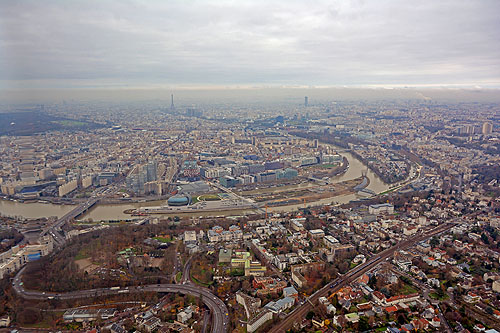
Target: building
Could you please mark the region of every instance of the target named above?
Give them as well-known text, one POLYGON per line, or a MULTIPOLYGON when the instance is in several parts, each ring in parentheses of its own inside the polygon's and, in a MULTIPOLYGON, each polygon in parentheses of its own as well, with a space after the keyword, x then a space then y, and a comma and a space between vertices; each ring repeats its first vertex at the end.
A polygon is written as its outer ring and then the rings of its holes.
POLYGON ((272 301, 265 305, 264 309, 265 308, 269 310, 274 313, 280 313, 292 307, 295 303, 295 298, 288 297, 284 297, 275 302, 272 301))
POLYGON ((40 239, 39 244, 35 244, 23 246, 17 245, 0 254, 0 278, 2 278, 6 275, 15 272, 27 263, 33 261, 40 259, 40 257, 48 255, 53 249, 53 241, 51 236, 45 236, 40 239))
POLYGON ((128 175, 126 179, 126 185, 129 190, 137 194, 145 194, 145 184, 150 182, 157 181, 157 162, 153 160, 146 164, 142 164, 136 165, 128 175))
POLYGON ((324 231, 321 229, 313 229, 308 231, 310 232, 309 233, 312 238, 323 238, 325 235, 324 231))
POLYGON ((273 313, 267 309, 265 309, 258 314, 247 322, 247 332, 250 333, 254 332, 259 329, 262 325, 273 318, 273 313))
POLYGON ((60 197, 64 196, 69 193, 73 191, 77 188, 78 184, 77 178, 73 180, 67 182, 67 183, 60 185, 58 189, 58 193, 60 197))
POLYGON ((314 270, 318 271, 322 271, 324 269, 325 265, 324 263, 320 262, 314 262, 316 263, 311 263, 300 265, 295 265, 291 267, 292 276, 292 280, 298 285, 299 289, 307 284, 307 279, 302 275, 314 270))
POLYGON ((298 291, 292 286, 288 287, 283 289, 283 296, 286 297, 292 297, 296 299, 298 298, 298 291))
POLYGON ((182 322, 180 323, 185 323, 190 319, 192 318, 193 312, 191 308, 189 306, 182 311, 178 313, 177 314, 177 321, 182 322))
POLYGON ((168 205, 171 206, 186 206, 190 204, 191 202, 191 197, 188 195, 174 195, 167 200, 168 205))
POLYGON ((240 291, 239 290, 236 294, 236 299, 239 304, 244 306, 246 314, 249 319, 253 317, 261 305, 261 299, 259 298, 255 298, 245 294, 240 291))
POLYGON ((184 243, 187 244, 195 244, 197 241, 196 231, 185 231, 184 234, 184 243))
POLYGON ((231 176, 223 176, 225 177, 220 177, 219 180, 220 184, 225 187, 228 188, 234 187, 239 183, 237 179, 231 176))
POLYGON ((492 286, 492 290, 498 293, 500 293, 500 280, 494 280, 492 286))
POLYGON ((492 133, 493 129, 492 123, 486 122, 482 124, 482 134, 484 135, 488 135, 492 133))
POLYGON ((231 249, 220 249, 219 254, 219 263, 231 263, 232 251, 231 249))
POLYGON ((290 224, 293 230, 297 231, 301 231, 304 230, 304 227, 302 223, 306 221, 306 218, 295 218, 297 219, 292 219, 290 220, 290 224))
POLYGON ((339 244, 340 244, 338 240, 334 237, 330 235, 326 235, 328 236, 324 236, 323 241, 326 246, 331 248, 339 244))
POLYGON ((105 320, 109 319, 115 316, 117 309, 107 308, 105 309, 76 309, 68 310, 63 314, 63 318, 65 322, 73 322, 71 321, 80 322, 88 322, 93 321, 98 319, 105 320))
POLYGON ((378 204, 370 205, 369 208, 369 214, 377 215, 382 214, 393 214, 394 212, 394 207, 392 204, 386 203, 382 203, 384 204, 378 204))
POLYGON ((155 317, 151 317, 142 323, 141 326, 148 332, 152 332, 161 325, 161 321, 159 318, 155 317))

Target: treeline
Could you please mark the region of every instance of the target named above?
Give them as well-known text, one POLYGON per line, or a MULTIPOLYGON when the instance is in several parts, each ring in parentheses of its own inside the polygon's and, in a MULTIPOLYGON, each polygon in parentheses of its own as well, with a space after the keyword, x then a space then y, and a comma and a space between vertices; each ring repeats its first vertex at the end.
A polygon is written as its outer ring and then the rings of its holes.
POLYGON ((148 268, 140 271, 122 267, 118 261, 117 252, 129 247, 134 247, 137 253, 144 254, 152 252, 157 253, 155 248, 150 245, 143 243, 145 239, 161 234, 168 234, 173 232, 165 228, 164 225, 124 226, 97 231, 77 237, 61 250, 37 261, 28 264, 23 278, 26 288, 30 289, 60 292, 116 286, 132 285, 141 283, 140 277, 151 275, 160 275, 168 273, 172 268, 172 250, 168 249, 164 251, 164 256, 165 265, 161 265, 160 270, 148 268), (95 274, 90 274, 79 268, 74 259, 86 259, 100 267, 105 269, 95 274), (122 274, 117 270, 121 268, 122 274))
POLYGON ((9 229, 1 231, 0 234, 0 241, 2 241, 0 244, 0 252, 2 252, 6 251, 20 242, 24 237, 24 236, 15 229, 13 228, 9 228, 9 229))

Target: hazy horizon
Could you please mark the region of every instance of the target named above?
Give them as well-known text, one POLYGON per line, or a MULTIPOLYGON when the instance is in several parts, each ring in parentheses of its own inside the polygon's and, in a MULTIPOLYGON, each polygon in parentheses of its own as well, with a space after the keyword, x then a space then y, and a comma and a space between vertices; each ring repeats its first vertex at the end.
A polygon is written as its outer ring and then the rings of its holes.
POLYGON ((34 90, 0 91, 0 103, 5 105, 12 104, 27 104, 73 102, 129 102, 152 101, 163 102, 169 108, 172 93, 176 106, 193 104, 254 103, 274 103, 302 105, 304 101, 304 96, 308 96, 310 105, 319 104, 336 101, 365 100, 411 100, 434 101, 467 102, 500 102, 500 89, 429 88, 427 89, 403 88, 388 89, 384 88, 231 88, 179 89, 175 90, 163 89, 108 89, 72 89, 34 90))

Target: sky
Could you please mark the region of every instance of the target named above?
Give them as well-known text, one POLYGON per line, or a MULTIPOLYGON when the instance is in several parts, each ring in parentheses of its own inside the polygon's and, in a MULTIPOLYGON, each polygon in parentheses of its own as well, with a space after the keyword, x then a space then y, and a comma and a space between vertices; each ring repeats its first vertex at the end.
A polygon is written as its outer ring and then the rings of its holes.
POLYGON ((162 1, 50 0, 39 1, 3 0, 0 4, 0 89, 8 91, 46 89, 178 89, 264 87, 435 87, 500 88, 500 0, 388 0, 296 1, 292 0, 212 1, 166 0, 162 1))

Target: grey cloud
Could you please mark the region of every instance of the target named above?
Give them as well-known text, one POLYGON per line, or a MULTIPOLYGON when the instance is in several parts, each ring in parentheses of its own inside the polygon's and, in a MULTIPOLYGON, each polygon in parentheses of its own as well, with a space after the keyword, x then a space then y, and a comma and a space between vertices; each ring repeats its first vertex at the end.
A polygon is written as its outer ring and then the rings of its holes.
POLYGON ((128 85, 137 87, 158 84, 229 85, 254 84, 306 85, 443 84, 478 84, 500 86, 500 1, 474 1, 458 0, 388 1, 193 1, 61 1, 3 1, 0 5, 0 79, 6 87, 59 85, 66 81, 70 84, 90 86, 128 85))

